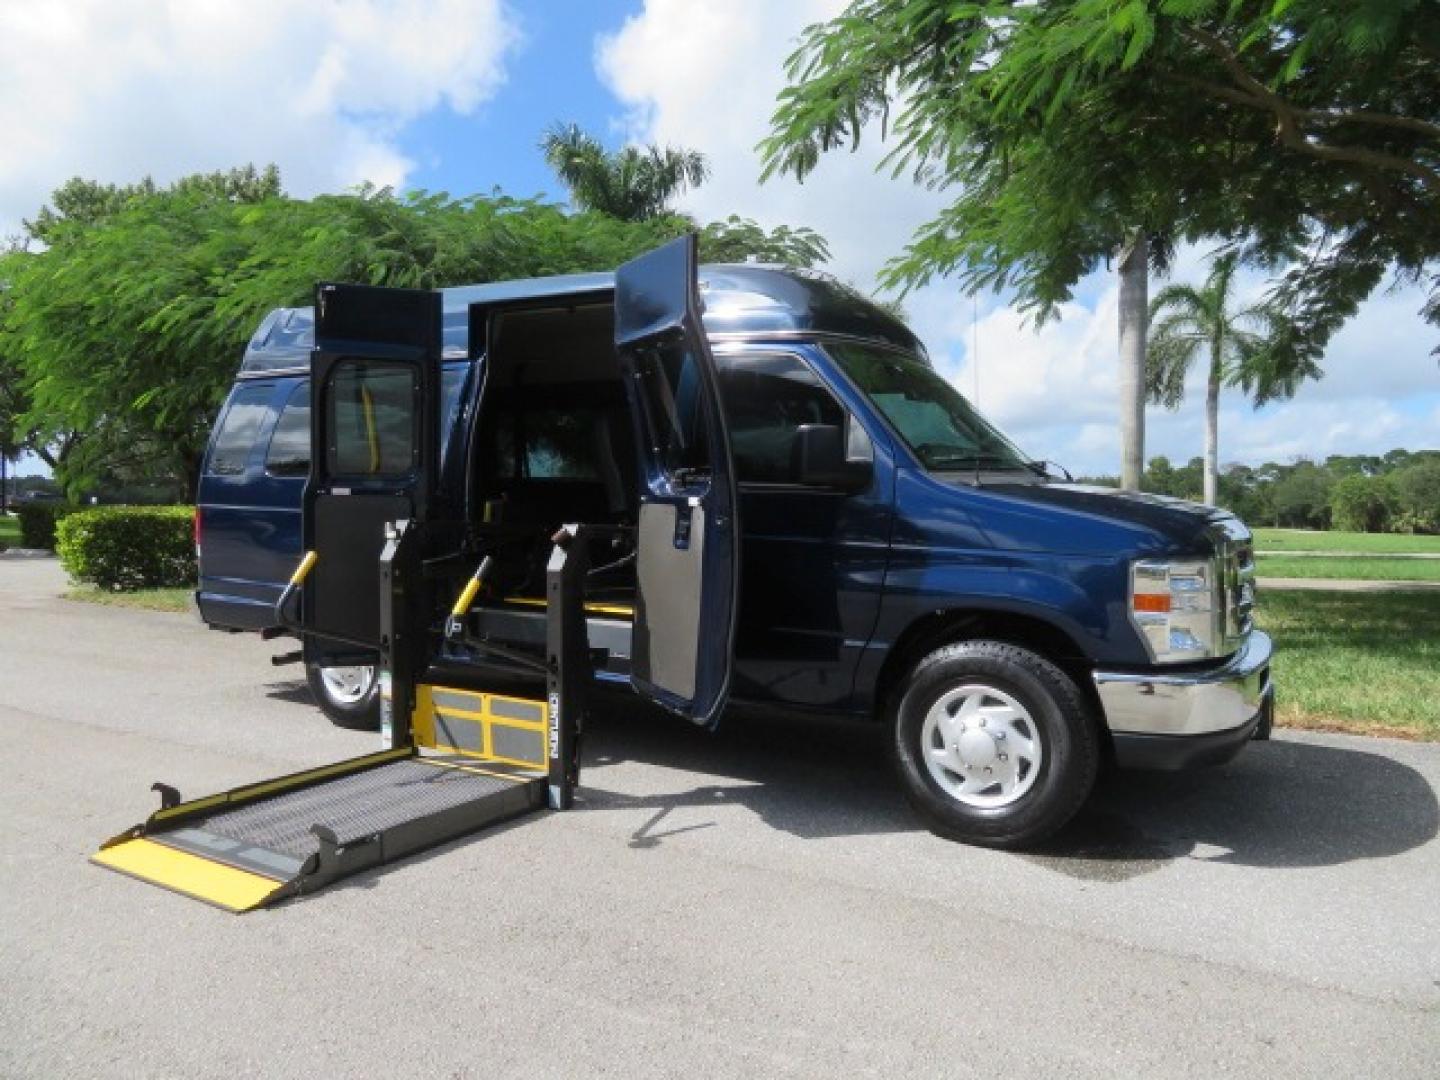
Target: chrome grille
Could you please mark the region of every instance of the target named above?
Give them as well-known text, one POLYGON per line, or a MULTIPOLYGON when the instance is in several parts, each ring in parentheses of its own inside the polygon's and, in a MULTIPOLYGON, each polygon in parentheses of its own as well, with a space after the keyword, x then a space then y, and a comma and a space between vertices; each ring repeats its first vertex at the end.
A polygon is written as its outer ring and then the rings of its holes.
POLYGON ((1217 569, 1217 582, 1219 594, 1218 616, 1222 654, 1228 654, 1238 649, 1253 627, 1256 570, 1253 551, 1253 540, 1247 534, 1243 538, 1232 536, 1216 539, 1217 569))

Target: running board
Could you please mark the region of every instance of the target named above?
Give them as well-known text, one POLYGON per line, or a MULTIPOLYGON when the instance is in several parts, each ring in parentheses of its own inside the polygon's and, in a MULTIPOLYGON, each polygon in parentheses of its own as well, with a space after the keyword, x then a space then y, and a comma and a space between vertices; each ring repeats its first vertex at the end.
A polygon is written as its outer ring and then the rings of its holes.
POLYGON ((317 890, 341 878, 390 862, 546 806, 547 778, 537 770, 453 757, 422 757, 414 747, 368 755, 183 803, 174 789, 157 783, 163 806, 146 821, 107 841, 91 859, 96 864, 237 913, 245 912, 317 890))

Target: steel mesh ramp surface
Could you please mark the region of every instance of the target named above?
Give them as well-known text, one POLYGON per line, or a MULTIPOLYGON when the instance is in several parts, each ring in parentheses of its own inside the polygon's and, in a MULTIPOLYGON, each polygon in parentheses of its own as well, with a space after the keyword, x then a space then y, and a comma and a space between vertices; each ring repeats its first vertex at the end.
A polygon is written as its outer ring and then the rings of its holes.
POLYGON ((168 804, 148 821, 105 844, 93 859, 101 865, 239 912, 317 889, 341 877, 420 851, 542 806, 545 802, 545 780, 532 772, 417 756, 413 751, 391 751, 185 803, 168 804))

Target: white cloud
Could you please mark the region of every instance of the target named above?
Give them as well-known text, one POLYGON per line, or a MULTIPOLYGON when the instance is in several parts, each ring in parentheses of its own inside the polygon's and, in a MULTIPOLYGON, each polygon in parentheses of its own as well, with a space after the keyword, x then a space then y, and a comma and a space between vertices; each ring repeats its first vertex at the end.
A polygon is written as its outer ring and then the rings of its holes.
POLYGON ((190 172, 275 162, 291 192, 306 195, 367 182, 402 184, 411 165, 395 144, 395 134, 404 123, 442 104, 464 114, 490 100, 503 83, 505 63, 519 36, 503 0, 250 0, 238 4, 209 0, 70 0, 58 4, 9 0, 0 11, 0 124, 7 142, 0 160, 0 233, 12 232, 45 201, 52 189, 72 176, 127 183, 148 174, 163 182, 190 172))
MULTIPOLYGON (((885 260, 899 252, 915 227, 945 203, 944 196, 873 171, 884 150, 870 137, 858 153, 831 153, 803 185, 782 177, 759 186, 760 163, 754 145, 766 135, 777 93, 784 83, 782 66, 803 27, 841 11, 845 0, 734 0, 722 5, 701 5, 683 0, 646 0, 644 10, 597 43, 597 69, 627 110, 619 123, 629 138, 690 146, 708 153, 715 174, 683 204, 703 220, 736 212, 768 224, 812 225, 832 242, 834 272, 868 289, 885 260)), ((1295 401, 1254 413, 1234 391, 1224 399, 1221 421, 1222 461, 1282 460, 1292 456, 1440 446, 1440 413, 1427 395, 1440 396, 1440 372, 1429 354, 1437 335, 1415 315, 1422 303, 1417 289, 1407 289, 1373 298, 1335 340, 1326 361, 1327 378, 1304 388, 1295 401)), ((979 298, 980 406, 1031 452, 1087 473, 1118 471, 1115 289, 1102 272, 1077 287, 1077 295, 1099 297, 1091 304, 1065 304, 1061 319, 1034 331, 994 296, 979 298)), ((971 364, 972 300, 941 283, 919 291, 905 300, 910 323, 927 343, 938 367, 970 395, 976 374, 971 364)), ((1146 451, 1184 461, 1201 452, 1200 395, 1192 391, 1179 414, 1150 409, 1146 451)), ((1176 280, 1197 280, 1204 273, 1203 250, 1188 249, 1176 259, 1176 280)), ((1254 294, 1262 282, 1246 277, 1240 288, 1254 294)))
POLYGON ((783 65, 804 27, 840 12, 844 0, 797 0, 779 5, 770 0, 731 0, 725 4, 701 5, 685 0, 647 0, 644 10, 597 44, 597 66, 602 79, 628 108, 622 124, 627 135, 640 141, 670 143, 702 149, 710 158, 712 179, 684 199, 685 207, 705 220, 737 213, 769 225, 811 225, 831 240, 835 272, 871 288, 875 274, 913 230, 944 204, 943 198, 874 172, 883 152, 878 140, 867 140, 858 153, 831 155, 801 184, 787 176, 759 184, 761 165, 754 146, 766 135, 778 92, 784 86, 783 65))

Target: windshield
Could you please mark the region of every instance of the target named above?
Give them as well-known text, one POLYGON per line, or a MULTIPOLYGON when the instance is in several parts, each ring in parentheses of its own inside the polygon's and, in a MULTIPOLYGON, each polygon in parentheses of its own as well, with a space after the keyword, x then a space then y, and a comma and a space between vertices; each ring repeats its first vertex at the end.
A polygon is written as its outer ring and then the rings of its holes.
POLYGON ((852 380, 870 399, 909 445, 926 468, 937 471, 983 469, 1034 469, 1030 460, 1012 442, 985 420, 951 384, 918 360, 887 349, 851 343, 825 345, 826 350, 852 380))

